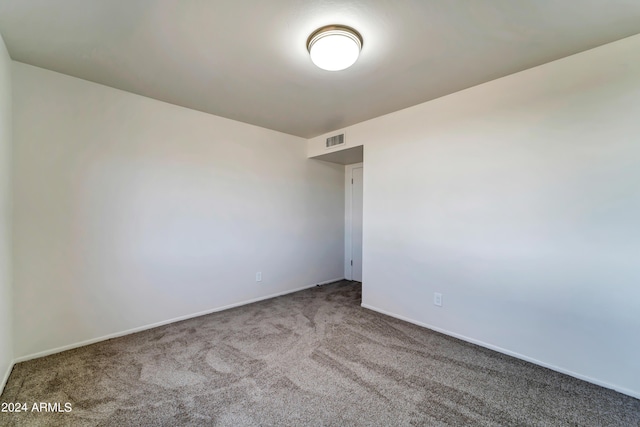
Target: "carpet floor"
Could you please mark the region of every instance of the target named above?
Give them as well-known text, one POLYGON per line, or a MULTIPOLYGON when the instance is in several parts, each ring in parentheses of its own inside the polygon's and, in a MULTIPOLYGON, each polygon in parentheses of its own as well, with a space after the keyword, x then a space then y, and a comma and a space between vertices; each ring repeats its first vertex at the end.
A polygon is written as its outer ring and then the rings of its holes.
POLYGON ((258 425, 325 426, 640 426, 640 400, 563 375, 360 307, 361 285, 344 281, 184 321, 15 365, 0 402, 27 403, 28 412, 0 414, 0 425, 5 426, 253 426, 258 425), (73 410, 65 413, 32 411, 33 402, 59 403, 63 412, 67 401, 73 410))

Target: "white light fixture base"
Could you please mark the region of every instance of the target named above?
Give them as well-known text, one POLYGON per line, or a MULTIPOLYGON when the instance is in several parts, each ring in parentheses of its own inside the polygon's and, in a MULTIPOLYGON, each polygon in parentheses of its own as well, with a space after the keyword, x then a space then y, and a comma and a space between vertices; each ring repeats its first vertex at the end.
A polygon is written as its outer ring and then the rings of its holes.
POLYGON ((329 25, 318 29, 310 35, 307 41, 307 46, 311 59, 316 66, 325 70, 332 71, 336 71, 343 70, 353 65, 358 58, 363 45, 362 36, 354 29, 348 26, 336 25, 329 25))

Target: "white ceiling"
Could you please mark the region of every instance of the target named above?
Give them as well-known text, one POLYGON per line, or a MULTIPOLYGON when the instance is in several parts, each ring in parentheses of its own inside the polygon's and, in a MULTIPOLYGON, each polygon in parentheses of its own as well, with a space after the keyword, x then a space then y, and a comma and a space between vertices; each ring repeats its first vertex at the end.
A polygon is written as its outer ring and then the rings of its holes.
POLYGON ((413 105, 628 36, 640 33, 640 0, 234 0, 0 0, 0 29, 13 59, 182 106, 308 138, 413 105), (304 46, 308 35, 321 25, 346 24, 360 31, 365 41, 361 57, 353 67, 341 72, 326 72, 313 66, 304 46))

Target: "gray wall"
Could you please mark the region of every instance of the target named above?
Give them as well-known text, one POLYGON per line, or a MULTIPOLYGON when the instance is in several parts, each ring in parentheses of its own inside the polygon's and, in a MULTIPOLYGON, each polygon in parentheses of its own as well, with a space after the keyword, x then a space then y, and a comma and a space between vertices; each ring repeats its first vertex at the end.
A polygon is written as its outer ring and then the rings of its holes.
POLYGON ((11 233, 11 158, 12 136, 12 98, 11 61, 3 40, 0 35, 0 393, 10 372, 14 356, 13 351, 12 312, 11 233))
POLYGON ((343 277, 344 167, 306 159, 306 141, 300 138, 178 107, 24 64, 14 62, 15 172, 15 308, 16 356, 22 358, 172 320, 305 287, 343 277), (260 271, 264 280, 256 283, 255 274, 260 271))

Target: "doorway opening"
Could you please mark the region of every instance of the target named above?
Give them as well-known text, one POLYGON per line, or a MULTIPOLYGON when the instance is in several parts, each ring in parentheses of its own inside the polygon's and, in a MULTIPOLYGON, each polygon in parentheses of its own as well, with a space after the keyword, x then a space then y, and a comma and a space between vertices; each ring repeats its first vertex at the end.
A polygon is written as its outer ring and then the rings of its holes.
POLYGON ((353 281, 362 282, 362 268, 363 262, 362 258, 363 238, 363 162, 345 166, 345 272, 345 278, 353 281))

